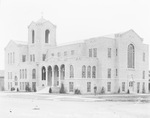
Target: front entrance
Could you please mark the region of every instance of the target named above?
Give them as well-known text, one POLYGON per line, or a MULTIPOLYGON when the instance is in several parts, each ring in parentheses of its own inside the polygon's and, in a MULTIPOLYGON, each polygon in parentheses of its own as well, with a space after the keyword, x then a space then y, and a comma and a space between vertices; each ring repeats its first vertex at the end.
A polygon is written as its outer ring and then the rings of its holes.
POLYGON ((36 82, 32 82, 32 91, 36 92, 36 82))
POLYGON ((129 83, 129 91, 130 93, 134 93, 134 83, 135 82, 131 81, 129 83))

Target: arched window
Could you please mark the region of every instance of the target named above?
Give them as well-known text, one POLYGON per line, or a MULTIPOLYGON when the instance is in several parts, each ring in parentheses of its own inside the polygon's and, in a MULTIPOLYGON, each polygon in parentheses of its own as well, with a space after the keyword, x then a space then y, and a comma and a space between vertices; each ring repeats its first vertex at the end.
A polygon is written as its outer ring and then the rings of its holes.
POLYGON ((86 66, 84 66, 86 65, 82 66, 82 78, 86 78, 86 66))
POLYGON ((45 43, 49 43, 49 40, 50 36, 49 38, 50 31, 47 29, 45 32, 45 43))
POLYGON ((134 63, 135 57, 135 53, 133 44, 130 44, 128 47, 128 68, 134 68, 134 65, 135 61, 134 63))
POLYGON ((70 78, 74 78, 74 69, 72 65, 70 65, 70 78))
POLYGON ((87 78, 91 78, 91 66, 88 66, 87 71, 87 78))
POLYGON ((96 67, 94 65, 92 68, 92 78, 96 78, 96 67))
POLYGON ((61 69, 60 72, 61 72, 60 75, 60 79, 63 80, 65 79, 65 65, 63 63, 60 68, 61 69))
POLYGON ((24 69, 22 69, 22 77, 24 80, 24 69))
POLYGON ((36 42, 35 41, 35 34, 33 29, 32 31, 32 43, 36 42))
POLYGON ((46 69, 43 65, 42 70, 42 80, 46 80, 46 69))
POLYGON ((36 69, 33 69, 32 72, 32 79, 36 79, 36 69))

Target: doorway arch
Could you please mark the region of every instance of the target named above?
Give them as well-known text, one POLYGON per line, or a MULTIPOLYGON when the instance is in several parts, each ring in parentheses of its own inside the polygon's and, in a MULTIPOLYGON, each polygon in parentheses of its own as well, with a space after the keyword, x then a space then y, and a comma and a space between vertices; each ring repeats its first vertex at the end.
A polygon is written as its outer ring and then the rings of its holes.
POLYGON ((59 84, 59 69, 57 65, 55 65, 54 68, 54 86, 58 86, 59 84))
POLYGON ((47 80, 47 84, 48 86, 52 86, 52 67, 50 66, 48 66, 48 71, 47 75, 48 79, 47 80))
POLYGON ((63 80, 65 79, 65 65, 63 63, 60 68, 61 69, 60 72, 60 79, 63 80))
POLYGON ((46 69, 43 65, 42 70, 42 80, 46 80, 46 69))

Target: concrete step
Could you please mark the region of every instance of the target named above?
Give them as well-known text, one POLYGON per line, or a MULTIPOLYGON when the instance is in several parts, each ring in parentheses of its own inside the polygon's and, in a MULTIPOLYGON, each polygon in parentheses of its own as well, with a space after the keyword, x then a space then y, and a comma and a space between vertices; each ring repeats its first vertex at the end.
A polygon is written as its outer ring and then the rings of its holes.
MULTIPOLYGON (((44 88, 36 92, 39 93, 49 93, 49 91, 50 87, 44 87, 44 88)), ((59 93, 60 89, 60 87, 51 87, 52 93, 59 93)))

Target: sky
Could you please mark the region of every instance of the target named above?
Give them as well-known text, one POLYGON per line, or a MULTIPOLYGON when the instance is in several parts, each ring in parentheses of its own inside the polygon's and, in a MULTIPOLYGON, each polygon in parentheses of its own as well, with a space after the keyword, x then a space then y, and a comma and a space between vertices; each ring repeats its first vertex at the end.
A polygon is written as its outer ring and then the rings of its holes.
POLYGON ((47 20, 48 20, 57 26, 56 32, 57 44, 64 44, 68 42, 74 42, 94 37, 101 36, 109 34, 123 32, 132 29, 141 37, 144 39, 144 43, 150 44, 150 1, 148 0, 0 0, 0 63, 0 69, 4 69, 4 48, 6 47, 10 40, 26 41, 27 43, 28 37, 28 27, 32 21, 37 21, 43 16, 47 20))

